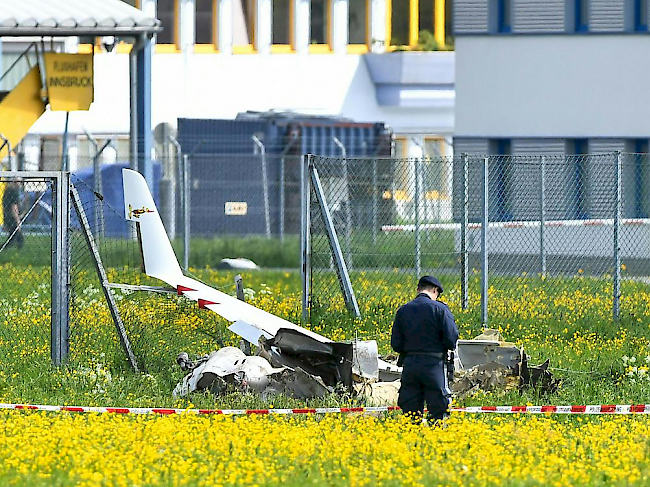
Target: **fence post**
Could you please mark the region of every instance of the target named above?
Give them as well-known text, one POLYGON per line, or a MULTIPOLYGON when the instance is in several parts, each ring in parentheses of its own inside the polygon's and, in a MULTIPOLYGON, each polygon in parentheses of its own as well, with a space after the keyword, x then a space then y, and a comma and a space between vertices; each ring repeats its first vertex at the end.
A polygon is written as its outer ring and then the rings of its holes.
POLYGON ((468 309, 468 282, 469 268, 467 242, 468 216, 468 206, 469 202, 468 191, 468 170, 469 158, 466 153, 462 155, 463 166, 462 189, 463 198, 462 211, 461 226, 460 230, 461 234, 461 258, 462 262, 461 269, 461 305, 462 309, 468 309))
POLYGON ((488 250, 489 200, 489 157, 485 156, 483 160, 483 191, 481 236, 481 259, 482 263, 481 288, 481 304, 482 308, 481 315, 483 327, 487 327, 488 323, 488 250))
POLYGON ((372 230, 372 240, 373 246, 377 244, 378 206, 378 195, 377 166, 377 159, 378 158, 374 157, 372 163, 372 230))
POLYGON ((262 179, 263 189, 264 210, 265 220, 265 229, 267 238, 271 238, 270 219, 269 196, 268 186, 267 167, 265 148, 264 144, 253 134, 252 139, 258 148, 261 156, 262 179))
POLYGON ((191 205, 190 184, 190 163, 188 154, 183 154, 183 210, 184 230, 183 234, 184 238, 184 254, 183 256, 184 268, 187 272, 189 268, 190 240, 191 235, 190 214, 191 205))
POLYGON ((545 162, 546 164, 545 156, 541 156, 540 167, 540 254, 541 276, 543 279, 546 277, 547 269, 545 242, 545 211, 546 207, 545 168, 545 162))
POLYGON ((352 218, 351 211, 351 195, 349 179, 349 175, 347 155, 347 150, 340 140, 336 136, 332 137, 334 142, 339 148, 341 151, 343 159, 343 170, 346 190, 345 221, 345 239, 347 254, 346 264, 351 271, 353 265, 352 261, 351 242, 351 229, 352 225, 351 218, 352 218))
POLYGON ((613 317, 616 322, 620 319, 620 291, 621 271, 620 248, 620 231, 621 209, 621 171, 622 155, 620 151, 616 151, 615 155, 616 165, 616 174, 615 178, 616 184, 616 195, 614 221, 614 268, 615 266, 613 289, 613 317))
POLYGON ((420 202, 420 177, 421 166, 420 168, 421 158, 417 158, 414 162, 415 166, 415 183, 414 206, 414 226, 415 248, 415 266, 416 278, 419 278, 421 271, 421 247, 420 224, 420 214, 419 210, 420 202))
POLYGON ((311 162, 312 155, 304 155, 301 162, 300 171, 301 190, 300 188, 301 200, 301 272, 302 296, 302 319, 305 323, 308 319, 309 300, 310 288, 310 255, 311 251, 310 246, 310 205, 309 166, 311 162))
POLYGON ((70 181, 68 172, 59 172, 54 181, 53 193, 52 250, 52 310, 51 337, 51 358, 54 365, 59 366, 67 361, 69 350, 69 247, 68 234, 70 207, 70 181))

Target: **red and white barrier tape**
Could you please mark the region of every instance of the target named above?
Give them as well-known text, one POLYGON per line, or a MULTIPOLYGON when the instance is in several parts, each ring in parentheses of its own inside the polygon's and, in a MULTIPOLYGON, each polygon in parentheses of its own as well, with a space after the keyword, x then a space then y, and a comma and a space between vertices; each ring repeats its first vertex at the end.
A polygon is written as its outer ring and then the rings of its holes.
MULTIPOLYGON (((392 406, 333 408, 305 408, 283 409, 194 409, 158 408, 102 407, 67 406, 9 404, 0 404, 0 409, 11 410, 32 410, 58 412, 84 412, 126 414, 154 414, 165 415, 184 414, 207 415, 213 414, 230 415, 289 415, 302 414, 361 413, 365 414, 383 412, 398 411, 400 407, 392 406)), ((637 405, 578 405, 558 406, 554 405, 534 406, 484 406, 452 408, 451 413, 503 413, 554 414, 650 414, 650 404, 641 404, 637 405)))

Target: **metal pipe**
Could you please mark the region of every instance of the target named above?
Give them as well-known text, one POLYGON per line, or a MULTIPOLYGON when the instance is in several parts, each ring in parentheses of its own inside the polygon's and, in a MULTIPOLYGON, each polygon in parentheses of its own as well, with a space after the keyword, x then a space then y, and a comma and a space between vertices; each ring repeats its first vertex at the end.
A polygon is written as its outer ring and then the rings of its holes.
POLYGON ((545 244, 545 214, 546 208, 545 167, 546 159, 545 161, 545 156, 541 156, 540 173, 540 253, 541 275, 542 279, 546 279, 547 269, 547 260, 545 244))
MULTIPOLYGON (((182 168, 182 148, 179 142, 173 136, 169 135, 168 136, 169 141, 175 146, 176 152, 176 171, 171 171, 171 186, 170 190, 171 194, 170 215, 169 213, 170 226, 169 230, 170 238, 175 239, 176 237, 176 201, 177 187, 182 184, 183 179, 182 168)), ((180 204, 181 210, 184 206, 184 195, 182 190, 180 193, 180 204)))
POLYGON ((311 252, 309 239, 310 231, 310 189, 309 166, 311 162, 311 155, 304 155, 300 165, 301 197, 301 271, 302 295, 302 321, 307 323, 309 316, 310 272, 310 252, 311 252))
POLYGON ((377 243, 378 217, 378 198, 377 163, 377 158, 373 156, 372 165, 372 242, 374 247, 377 243))
POLYGON ((70 185, 68 172, 60 172, 54 180, 52 189, 53 193, 52 250, 52 311, 51 334, 51 358, 55 366, 59 366, 67 361, 69 350, 69 268, 68 249, 69 205, 69 197, 70 185))
POLYGON ((481 254, 482 264, 481 287, 481 313, 482 323, 484 327, 488 327, 488 244, 489 206, 489 156, 483 158, 483 205, 481 233, 481 254))
POLYGON ((420 217, 420 189, 421 183, 420 179, 421 177, 420 173, 421 169, 420 165, 421 163, 421 158, 417 158, 414 162, 415 180, 414 207, 414 223, 415 257, 415 268, 416 278, 419 278, 421 271, 421 248, 420 217))
MULTIPOLYGON (((93 177, 94 191, 98 194, 103 194, 103 183, 101 171, 101 166, 99 162, 100 157, 104 150, 108 147, 112 139, 108 139, 100 149, 99 143, 91 133, 84 128, 83 130, 89 141, 94 145, 95 151, 93 158, 93 177)), ((103 207, 99 202, 94 205, 94 210, 93 214, 95 222, 96 230, 99 236, 103 237, 105 233, 105 225, 103 207)))
POLYGON ((613 293, 613 317, 615 321, 620 320, 620 293, 621 271, 620 244, 621 206, 621 189, 622 155, 620 151, 615 152, 616 168, 616 196, 614 220, 614 266, 615 270, 614 274, 613 293))
POLYGON ((352 259, 351 246, 351 228, 352 224, 351 219, 351 205, 349 175, 347 160, 347 150, 340 140, 335 135, 331 138, 341 151, 343 159, 343 170, 346 190, 345 221, 345 238, 347 254, 347 265, 351 270, 353 265, 352 259))
POLYGON ((68 135, 69 119, 70 111, 66 112, 64 131, 62 143, 62 152, 61 171, 69 171, 68 162, 68 135))
POLYGON ((283 244, 285 235, 285 216, 286 194, 285 175, 286 163, 285 159, 286 155, 298 139, 293 133, 290 140, 281 153, 280 166, 280 177, 279 175, 280 183, 280 225, 279 230, 280 236, 280 240, 283 244))
POLYGON ((144 46, 145 42, 143 36, 136 36, 134 44, 129 55, 129 76, 130 98, 130 168, 139 172, 138 139, 138 135, 137 127, 138 123, 137 108, 138 104, 137 75, 137 54, 144 46))
POLYGON ((265 219, 266 238, 271 238, 270 216, 269 197, 268 185, 267 166, 265 151, 265 147, 264 145, 257 136, 253 135, 252 140, 256 145, 260 152, 261 156, 262 176, 265 219))
POLYGON ((184 203, 183 212, 184 226, 184 230, 183 234, 184 238, 184 255, 183 262, 185 271, 188 271, 189 267, 190 240, 191 232, 190 210, 191 204, 190 181, 190 168, 189 155, 185 154, 183 157, 183 181, 184 203))
POLYGON ((462 262, 461 273, 461 303, 462 309, 468 309, 468 295, 469 255, 467 245, 467 235, 469 210, 468 181, 468 172, 469 158, 467 154, 462 154, 463 165, 462 194, 463 192, 461 227, 461 258, 462 262))

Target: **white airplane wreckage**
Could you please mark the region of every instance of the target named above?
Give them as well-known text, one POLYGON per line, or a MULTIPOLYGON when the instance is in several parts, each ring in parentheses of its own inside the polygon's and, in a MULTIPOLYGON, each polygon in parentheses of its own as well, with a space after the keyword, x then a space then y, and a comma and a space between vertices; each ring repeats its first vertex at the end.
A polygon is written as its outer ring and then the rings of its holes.
MULTIPOLYGON (((235 347, 224 347, 194 361, 182 352, 176 362, 188 373, 173 391, 174 397, 183 396, 195 391, 207 390, 218 394, 233 386, 243 392, 256 392, 265 397, 281 394, 304 399, 323 396, 337 391, 360 394, 371 404, 396 403, 402 368, 381 358, 375 341, 336 342, 222 292, 184 274, 175 255, 145 180, 139 172, 123 169, 123 182, 126 219, 138 224, 145 273, 166 283, 186 298, 197 302, 199 307, 213 311, 231 323, 228 329, 240 337, 244 343, 256 345, 256 354, 252 356, 235 347)), ((540 385, 549 391, 558 386, 547 370, 548 362, 537 368, 528 368, 525 352, 505 341, 498 334, 483 335, 474 340, 459 340, 454 360, 455 380, 452 391, 460 397, 477 389, 489 390, 540 385)))

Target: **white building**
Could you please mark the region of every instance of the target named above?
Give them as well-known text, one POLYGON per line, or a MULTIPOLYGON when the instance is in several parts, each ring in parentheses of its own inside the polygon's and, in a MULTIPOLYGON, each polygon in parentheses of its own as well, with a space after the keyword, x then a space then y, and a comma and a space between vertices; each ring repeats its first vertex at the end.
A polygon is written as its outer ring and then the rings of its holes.
MULTIPOLYGON (((341 116, 356 122, 384 122, 396 134, 396 156, 414 157, 452 153, 451 139, 454 129, 454 52, 446 44, 451 4, 442 0, 142 0, 134 5, 160 19, 165 30, 157 36, 152 63, 152 127, 165 122, 175 126, 177 118, 233 119, 239 112, 279 110, 306 114, 341 116), (420 30, 429 32, 420 41, 436 39, 441 50, 434 52, 407 52, 417 50, 420 30)), ((89 112, 71 112, 68 127, 71 168, 85 164, 96 148, 85 139, 85 132, 92 134, 101 142, 110 136, 115 139, 114 150, 104 154, 109 160, 128 157, 129 106, 129 39, 94 39, 94 45, 65 41, 59 47, 68 52, 95 52, 95 100, 89 112)), ((27 165, 42 164, 43 154, 60 155, 60 138, 65 128, 65 113, 46 112, 33 127, 23 145, 27 165)), ((23 46, 5 38, 3 43, 5 69, 23 46)))

